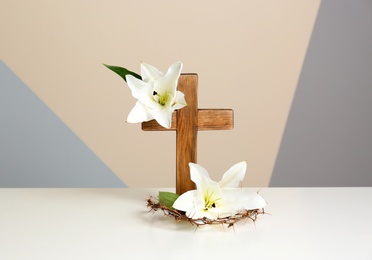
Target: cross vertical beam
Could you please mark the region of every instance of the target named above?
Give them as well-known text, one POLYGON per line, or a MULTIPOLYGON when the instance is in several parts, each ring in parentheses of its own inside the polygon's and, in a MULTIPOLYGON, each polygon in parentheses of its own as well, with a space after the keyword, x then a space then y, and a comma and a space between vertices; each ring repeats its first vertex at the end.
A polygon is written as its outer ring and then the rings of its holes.
POLYGON ((198 82, 198 78, 196 74, 183 74, 182 80, 179 81, 178 88, 184 94, 188 105, 181 109, 176 111, 176 140, 177 144, 176 157, 176 194, 182 194, 189 190, 195 189, 195 185, 190 178, 189 162, 196 163, 197 157, 197 139, 198 109, 197 90, 198 82))

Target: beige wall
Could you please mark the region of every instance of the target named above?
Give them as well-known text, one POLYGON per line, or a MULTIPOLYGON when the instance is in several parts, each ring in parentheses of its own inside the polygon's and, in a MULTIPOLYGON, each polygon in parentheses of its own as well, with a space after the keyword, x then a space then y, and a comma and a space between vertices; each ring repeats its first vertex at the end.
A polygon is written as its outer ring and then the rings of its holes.
POLYGON ((271 1, 242 1, 236 0, 217 3, 213 1, 42 1, 1 1, 0 22, 1 37, 0 48, 0 57, 129 187, 173 187, 175 180, 175 134, 168 132, 142 132, 139 125, 126 124, 125 120, 134 102, 124 81, 103 67, 102 63, 125 66, 138 72, 140 62, 144 61, 164 70, 172 63, 179 60, 184 62, 184 72, 195 72, 199 74, 199 107, 204 108, 231 108, 235 110, 235 129, 231 131, 200 132, 198 142, 198 162, 209 170, 212 177, 218 179, 222 173, 234 163, 244 160, 248 161, 248 174, 244 182, 244 186, 265 186, 269 183, 288 113, 316 16, 320 1, 299 1, 295 0, 271 1))

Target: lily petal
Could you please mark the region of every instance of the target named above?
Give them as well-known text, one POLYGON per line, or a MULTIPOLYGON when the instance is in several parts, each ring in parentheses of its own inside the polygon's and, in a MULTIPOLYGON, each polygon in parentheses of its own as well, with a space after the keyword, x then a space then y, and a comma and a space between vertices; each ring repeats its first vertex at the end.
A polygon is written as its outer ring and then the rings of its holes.
POLYGON ((181 62, 177 62, 172 65, 169 68, 166 74, 162 77, 155 81, 153 90, 158 93, 162 95, 166 95, 170 94, 174 98, 177 86, 179 76, 180 76, 183 65, 181 62))
POLYGON ((137 123, 147 121, 154 119, 154 117, 150 114, 146 108, 141 102, 137 101, 135 105, 129 114, 127 118, 127 122, 130 123, 137 123))
POLYGON ((143 81, 148 83, 151 82, 152 82, 163 76, 163 73, 153 66, 149 64, 142 62, 141 65, 141 76, 143 81))
POLYGON ((202 210, 198 212, 197 213, 199 214, 195 214, 194 219, 201 218, 205 218, 203 217, 213 220, 215 220, 221 217, 221 214, 219 212, 212 209, 208 209, 210 210, 202 210))
POLYGON ((197 190, 192 190, 188 191, 179 196, 175 202, 174 201, 173 207, 176 209, 186 212, 191 210, 195 207, 194 202, 194 198, 196 195, 197 190))
POLYGON ((219 184, 221 188, 237 188, 242 180, 244 179, 245 174, 247 165, 245 161, 243 161, 232 166, 223 176, 219 184))
POLYGON ((181 92, 180 91, 176 91, 174 98, 172 101, 173 106, 172 104, 173 109, 180 109, 187 105, 184 94, 181 92))
POLYGON ((198 180, 199 176, 199 174, 206 178, 210 178, 208 172, 205 168, 198 164, 190 162, 189 165, 190 171, 190 175, 191 179, 195 184, 198 180))
POLYGON ((266 206, 266 202, 258 193, 251 191, 247 189, 240 189, 233 188, 229 189, 222 189, 222 198, 220 203, 218 207, 209 209, 209 214, 215 214, 218 218, 222 218, 232 216, 243 210, 251 210, 264 208, 266 206))
POLYGON ((173 112, 171 107, 160 107, 162 108, 154 109, 149 109, 149 111, 155 120, 162 126, 166 128, 170 128, 171 127, 172 113, 173 112))
POLYGON ((131 75, 126 75, 126 78, 127 84, 131 91, 133 97, 139 100, 141 100, 150 96, 152 96, 152 86, 143 81, 139 79, 138 79, 131 75))
POLYGON ((208 173, 206 169, 200 165, 193 163, 189 163, 190 173, 190 178, 196 185, 198 191, 201 191, 202 195, 208 188, 210 184, 211 185, 215 186, 215 184, 210 182, 215 182, 211 180, 208 173))
MULTIPOLYGON (((131 75, 127 75, 126 78, 128 87, 129 87, 132 92, 133 97, 137 99, 146 107, 150 109, 158 109, 162 107, 159 103, 156 102, 153 98, 152 91, 153 93, 153 87, 149 84, 138 79, 131 75)), ((141 122, 141 121, 136 120, 136 121, 141 122)))
POLYGON ((258 193, 246 188, 237 189, 235 188, 227 188, 222 190, 223 195, 222 193, 223 198, 221 204, 226 205, 227 205, 232 208, 232 210, 236 212, 237 211, 245 209, 246 210, 260 209, 265 207, 266 206, 266 202, 261 195, 258 194, 258 193))

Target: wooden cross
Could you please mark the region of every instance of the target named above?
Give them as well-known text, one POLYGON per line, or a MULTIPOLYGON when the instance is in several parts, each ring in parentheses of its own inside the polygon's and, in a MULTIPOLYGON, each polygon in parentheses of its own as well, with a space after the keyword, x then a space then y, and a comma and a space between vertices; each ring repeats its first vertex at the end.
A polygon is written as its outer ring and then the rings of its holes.
POLYGON ((198 109, 197 89, 198 85, 198 78, 197 74, 181 74, 178 83, 178 90, 185 94, 185 98, 188 105, 181 109, 176 111, 172 115, 172 126, 168 129, 162 127, 154 120, 142 123, 142 130, 147 131, 176 131, 176 194, 182 194, 189 190, 195 189, 195 185, 190 178, 189 162, 197 163, 197 134, 198 130, 228 130, 232 129, 234 125, 233 120, 234 117, 232 109, 198 109))

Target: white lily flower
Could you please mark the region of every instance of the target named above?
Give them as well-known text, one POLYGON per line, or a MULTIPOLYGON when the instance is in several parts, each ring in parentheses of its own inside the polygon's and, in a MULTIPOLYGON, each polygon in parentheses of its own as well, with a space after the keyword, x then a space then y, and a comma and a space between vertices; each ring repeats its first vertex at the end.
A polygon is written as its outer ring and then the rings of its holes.
POLYGON ((142 80, 139 79, 129 74, 125 77, 128 85, 132 92, 133 97, 138 100, 134 107, 128 115, 127 122, 131 123, 135 123, 147 121, 154 119, 161 125, 166 128, 170 128, 171 126, 172 113, 177 109, 179 109, 187 105, 183 93, 177 90, 178 79, 180 75, 183 65, 180 61, 170 66, 166 74, 164 74, 154 67, 145 63, 141 63, 141 74, 142 80))
POLYGON ((186 192, 183 194, 174 202, 173 207, 176 209, 186 212, 186 216, 193 219, 207 218, 213 220, 226 217, 233 216, 241 210, 250 210, 264 208, 266 205, 266 201, 257 193, 244 188, 237 188, 243 179, 246 171, 246 162, 240 162, 231 167, 223 176, 220 182, 216 182, 211 180, 206 169, 199 165, 193 163, 189 163, 191 180, 196 184, 197 189, 186 192))

